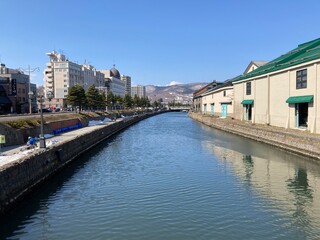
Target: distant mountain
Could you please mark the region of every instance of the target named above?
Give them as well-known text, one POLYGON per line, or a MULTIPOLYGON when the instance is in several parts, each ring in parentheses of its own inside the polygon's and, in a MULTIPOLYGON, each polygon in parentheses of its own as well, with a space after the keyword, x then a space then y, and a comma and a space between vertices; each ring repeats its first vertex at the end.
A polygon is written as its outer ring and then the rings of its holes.
POLYGON ((166 86, 161 86, 147 85, 146 88, 146 92, 151 102, 157 101, 161 98, 163 102, 173 102, 173 101, 186 104, 187 103, 191 103, 192 101, 193 92, 203 87, 209 83, 192 83, 190 84, 181 84, 166 86))

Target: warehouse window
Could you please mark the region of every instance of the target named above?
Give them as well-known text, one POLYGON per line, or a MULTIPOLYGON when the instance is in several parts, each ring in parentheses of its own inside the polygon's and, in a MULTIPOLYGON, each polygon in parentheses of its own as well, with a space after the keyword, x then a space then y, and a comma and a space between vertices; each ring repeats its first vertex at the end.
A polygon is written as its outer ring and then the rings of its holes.
POLYGON ((308 88, 307 87, 307 69, 305 69, 303 70, 297 71, 296 74, 296 89, 308 88))
POLYGON ((251 95, 251 82, 247 82, 246 85, 246 95, 251 95))

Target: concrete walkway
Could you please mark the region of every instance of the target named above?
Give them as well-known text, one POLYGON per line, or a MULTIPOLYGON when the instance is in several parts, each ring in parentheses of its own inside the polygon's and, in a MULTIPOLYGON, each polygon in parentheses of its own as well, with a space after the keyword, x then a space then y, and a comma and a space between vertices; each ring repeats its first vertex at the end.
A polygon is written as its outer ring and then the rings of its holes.
MULTIPOLYGON (((0 159, 0 168, 9 163, 11 163, 25 157, 27 155, 42 151, 45 151, 45 149, 40 149, 39 146, 39 142, 37 142, 37 147, 33 149, 27 149, 27 145, 26 144, 22 145, 19 145, 4 147, 1 148, 0 159)), ((85 134, 97 129, 102 128, 108 125, 114 124, 116 122, 106 122, 106 123, 98 125, 86 127, 67 132, 48 138, 46 138, 46 148, 50 148, 52 145, 71 140, 72 139, 77 137, 77 136, 85 134)), ((115 121, 120 122, 118 121, 123 121, 123 119, 118 119, 115 121)))

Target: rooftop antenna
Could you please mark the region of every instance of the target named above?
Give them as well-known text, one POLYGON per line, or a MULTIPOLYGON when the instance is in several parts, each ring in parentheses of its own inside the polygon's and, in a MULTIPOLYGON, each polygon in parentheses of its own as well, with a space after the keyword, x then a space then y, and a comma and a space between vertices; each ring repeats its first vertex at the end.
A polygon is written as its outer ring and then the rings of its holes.
POLYGON ((115 60, 113 56, 113 68, 115 68, 115 60))

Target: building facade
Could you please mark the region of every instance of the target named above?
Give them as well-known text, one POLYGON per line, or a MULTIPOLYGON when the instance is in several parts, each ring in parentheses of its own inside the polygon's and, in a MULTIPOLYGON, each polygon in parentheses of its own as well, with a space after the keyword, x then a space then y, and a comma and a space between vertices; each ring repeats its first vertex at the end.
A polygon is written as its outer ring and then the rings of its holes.
POLYGON ((104 83, 104 74, 96 69, 94 66, 88 64, 84 64, 83 66, 82 64, 81 78, 83 79, 81 79, 84 84, 84 90, 86 91, 88 90, 90 86, 95 85, 95 86, 100 92, 103 91, 104 83))
POLYGON ((201 88, 193 93, 193 103, 192 110, 195 112, 202 112, 203 108, 202 99, 203 94, 211 89, 216 87, 220 84, 223 84, 221 83, 217 83, 215 80, 201 88))
POLYGON ((49 91, 53 94, 53 99, 48 102, 47 95, 44 103, 44 107, 61 108, 65 108, 67 105, 66 97, 67 98, 69 88, 73 86, 78 85, 82 86, 86 91, 91 85, 95 85, 97 89, 104 90, 104 74, 101 72, 96 70, 92 65, 86 64, 80 65, 68 60, 65 55, 53 51, 47 54, 49 58, 50 62, 46 65, 47 67, 44 72, 44 92, 46 96, 49 91))
POLYGON ((206 115, 215 116, 217 116, 223 118, 229 117, 233 117, 234 112, 233 111, 233 97, 234 93, 233 88, 231 81, 229 81, 222 84, 220 84, 215 87, 208 90, 202 94, 202 107, 201 112, 206 115))
POLYGON ((120 72, 114 66, 112 69, 108 70, 100 70, 104 75, 104 80, 105 82, 104 87, 106 88, 107 92, 110 92, 111 91, 114 95, 122 97, 126 96, 125 95, 125 86, 126 82, 123 80, 121 80, 120 72))
POLYGON ((125 82, 125 95, 127 95, 131 96, 131 86, 132 88, 131 83, 131 77, 129 76, 121 75, 121 80, 125 82))
MULTIPOLYGON (((6 95, 11 101, 10 111, 8 112, 7 103, 6 104, 5 113, 11 113, 15 112, 18 113, 30 113, 30 104, 31 101, 31 112, 37 112, 36 91, 36 85, 29 82, 29 75, 25 74, 23 71, 15 69, 7 68, 4 64, 0 64, 0 84, 3 86, 2 95, 6 94, 6 95), (29 103, 29 91, 33 94, 30 102, 29 103)), ((3 101, 8 102, 6 100, 3 101)))
POLYGON ((266 124, 279 127, 298 129, 306 129, 313 133, 320 133, 320 86, 319 82, 320 76, 320 39, 301 44, 296 48, 291 51, 248 73, 239 77, 233 81, 234 87, 234 112, 235 118, 255 123, 266 124))
POLYGON ((132 86, 131 89, 131 96, 134 97, 135 95, 141 98, 144 97, 146 97, 146 87, 141 85, 136 85, 138 86, 132 86))

